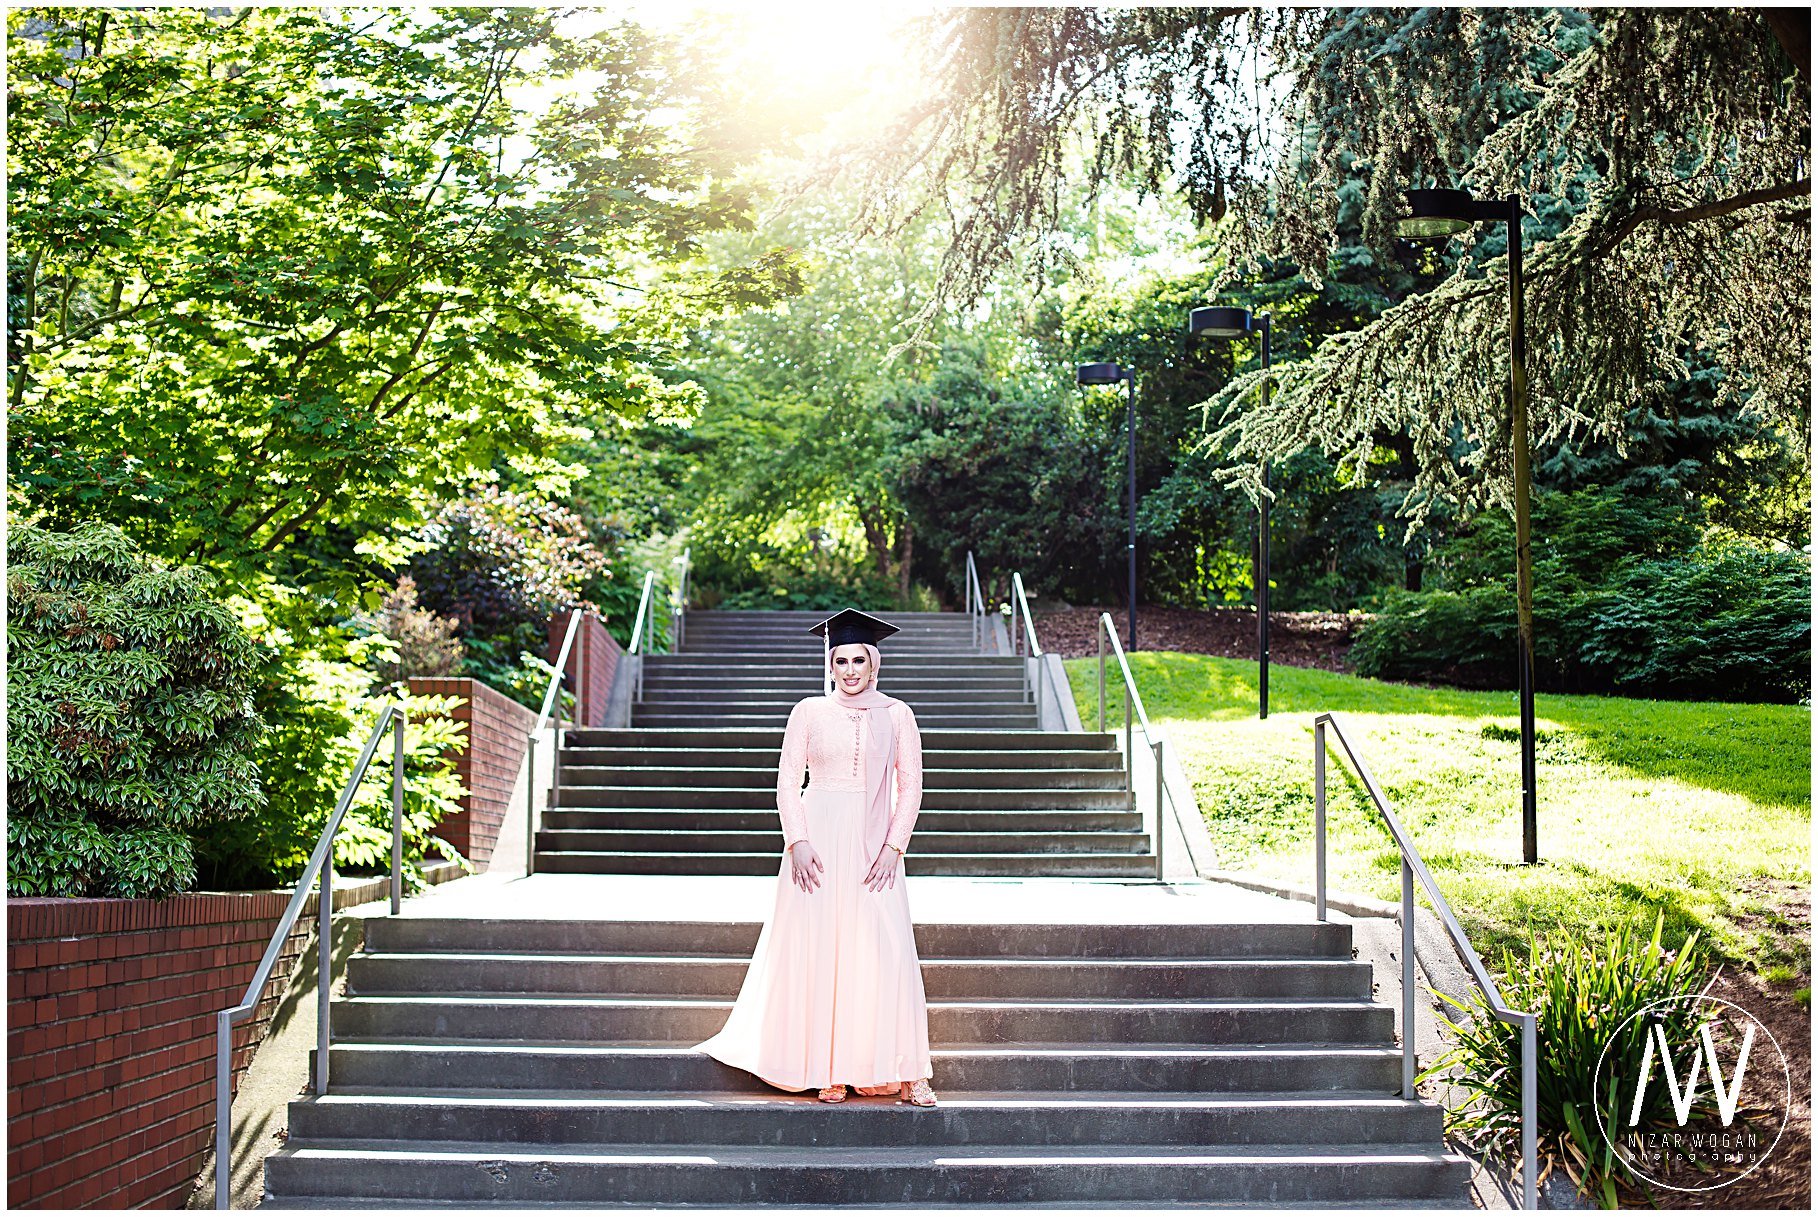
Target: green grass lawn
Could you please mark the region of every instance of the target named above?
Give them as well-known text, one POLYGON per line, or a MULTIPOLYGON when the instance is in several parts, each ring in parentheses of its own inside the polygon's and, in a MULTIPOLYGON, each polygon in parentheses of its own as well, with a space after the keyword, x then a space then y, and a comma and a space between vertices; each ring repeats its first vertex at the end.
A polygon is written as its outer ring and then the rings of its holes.
MULTIPOLYGON (((1810 712, 1801 706, 1669 702, 1593 696, 1542 695, 1537 698, 1539 866, 1521 865, 1516 694, 1423 688, 1272 664, 1270 718, 1257 721, 1256 664, 1195 654, 1139 651, 1130 663, 1151 721, 1163 730, 1193 783, 1222 868, 1311 886, 1313 878, 1312 722, 1317 712, 1337 712, 1487 964, 1499 971, 1502 947, 1525 950, 1531 932, 1562 925, 1583 932, 1630 921, 1650 926, 1661 908, 1674 946, 1697 927, 1719 953, 1779 981, 1810 970, 1802 933, 1775 910, 1806 902, 1809 889, 1810 712)), ((1398 901, 1400 860, 1391 838, 1336 744, 1328 762, 1328 887, 1398 901)), ((1066 660, 1083 724, 1097 728, 1096 659, 1066 660)), ((1112 726, 1118 726, 1122 700, 1114 661, 1107 676, 1112 726)))

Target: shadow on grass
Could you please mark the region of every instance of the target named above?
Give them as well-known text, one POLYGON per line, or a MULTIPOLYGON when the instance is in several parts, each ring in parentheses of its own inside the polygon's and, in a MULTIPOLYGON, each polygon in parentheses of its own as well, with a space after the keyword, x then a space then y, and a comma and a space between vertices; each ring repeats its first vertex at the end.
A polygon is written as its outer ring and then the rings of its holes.
MULTIPOLYGON (((1587 759, 1648 779, 1677 781, 1711 791, 1737 795, 1763 807, 1809 810, 1811 756, 1809 707, 1789 705, 1659 701, 1608 696, 1540 694, 1535 701, 1538 720, 1565 733, 1587 759)), ((1515 693, 1423 687, 1271 664, 1270 717, 1311 717, 1322 712, 1491 720, 1512 730, 1518 722, 1515 693)), ((1249 662, 1178 652, 1138 652, 1130 657, 1131 669, 1150 718, 1230 722, 1253 720, 1257 713, 1257 665, 1249 662)), ((1067 660, 1069 674, 1088 695, 1087 729, 1096 728, 1096 659, 1067 660)), ((1114 664, 1106 677, 1111 725, 1121 723, 1122 699, 1114 664)))

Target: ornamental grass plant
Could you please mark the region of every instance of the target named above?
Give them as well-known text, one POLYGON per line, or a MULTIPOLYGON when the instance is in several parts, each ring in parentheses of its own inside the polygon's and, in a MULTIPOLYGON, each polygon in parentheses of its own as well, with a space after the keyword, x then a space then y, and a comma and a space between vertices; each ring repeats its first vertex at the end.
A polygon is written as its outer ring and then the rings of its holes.
MULTIPOLYGON (((1663 949, 1664 914, 1658 914, 1646 939, 1630 924, 1608 932, 1600 946, 1564 927, 1534 938, 1526 958, 1504 951, 1502 989, 1509 1006, 1537 1014, 1536 1137, 1541 1177, 1562 1168, 1581 1195, 1606 1208, 1617 1208, 1621 1186, 1649 1190, 1646 1183, 1627 1169, 1601 1131, 1596 1114, 1599 1063, 1606 1051, 1630 1060, 1654 1025, 1653 1018, 1630 1018, 1658 1002, 1706 992, 1708 953, 1695 930, 1676 951, 1663 949)), ((1448 1113, 1448 1129, 1506 1162, 1518 1163, 1521 1137, 1521 1029, 1495 1018, 1483 993, 1474 989, 1467 1003, 1429 989, 1459 1012, 1458 1021, 1439 1016, 1451 1033, 1452 1049, 1420 1074, 1463 1089, 1467 1099, 1448 1113)), ((1638 1131, 1677 1126, 1667 1086, 1646 1087, 1638 1131)), ((1669 1006, 1659 1017, 1670 1042, 1692 1042, 1699 1019, 1694 1010, 1669 1006)), ((1692 1100, 1691 1119, 1716 1115, 1716 1101, 1706 1089, 1692 1100)), ((1613 1077, 1602 1109, 1613 1108, 1613 1077)))

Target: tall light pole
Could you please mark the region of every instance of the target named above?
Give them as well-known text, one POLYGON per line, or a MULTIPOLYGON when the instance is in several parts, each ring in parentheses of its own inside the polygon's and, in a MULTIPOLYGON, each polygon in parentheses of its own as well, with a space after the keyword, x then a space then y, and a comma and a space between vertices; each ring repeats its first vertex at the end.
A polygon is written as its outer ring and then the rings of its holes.
POLYGON ((1531 496, 1528 387, 1525 366, 1525 330, 1522 278, 1522 210, 1518 196, 1480 202, 1464 189, 1407 189, 1408 213, 1396 221, 1399 236, 1420 240, 1446 240, 1482 222, 1506 224, 1508 252, 1511 441, 1513 448, 1513 489, 1516 542, 1521 795, 1524 862, 1537 863, 1537 771, 1535 749, 1533 585, 1530 540, 1530 500, 1531 496))
MULTIPOLYGON (((1265 459, 1262 468, 1263 494, 1259 502, 1257 527, 1255 584, 1258 615, 1259 719, 1266 719, 1268 714, 1269 630, 1270 604, 1270 503, 1266 492, 1269 486, 1270 462, 1265 459)), ((1216 306, 1192 309, 1189 318, 1189 334, 1225 340, 1240 338, 1256 332, 1260 335, 1261 367, 1263 371, 1262 402, 1266 412, 1270 385, 1268 375, 1271 364, 1271 329, 1269 315, 1254 315, 1250 309, 1216 306)))
POLYGON ((1127 382, 1127 469, 1128 503, 1127 580, 1128 586, 1128 650, 1136 650, 1136 461, 1135 438, 1135 374, 1133 368, 1113 363, 1087 363, 1078 365, 1075 380, 1081 386, 1115 384, 1121 380, 1127 382))

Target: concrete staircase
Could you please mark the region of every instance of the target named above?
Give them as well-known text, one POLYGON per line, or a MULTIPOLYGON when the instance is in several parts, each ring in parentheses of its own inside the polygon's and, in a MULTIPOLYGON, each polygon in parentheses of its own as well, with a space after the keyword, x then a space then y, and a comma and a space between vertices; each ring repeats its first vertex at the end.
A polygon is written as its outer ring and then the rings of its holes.
MULTIPOLYGON (((538 873, 761 874, 777 871, 783 846, 774 789, 784 726, 795 702, 821 693, 821 640, 807 631, 825 612, 691 612, 681 653, 646 659, 643 700, 634 705, 631 728, 571 730, 562 749, 559 806, 544 813, 537 839, 538 873)), ((891 613, 886 618, 903 629, 885 642, 882 687, 914 708, 923 736, 925 794, 906 868, 909 875, 1148 877, 1156 863, 1112 734, 1039 730, 1018 659, 978 654, 967 617, 950 613, 891 613)))
POLYGON ((535 877, 419 896, 400 918, 372 918, 334 1009, 330 1093, 291 1102, 288 1143, 265 1162, 267 1204, 292 1208, 624 1206, 1468 1207, 1469 1163, 1444 1149, 1438 1108, 1399 1097, 1393 1010, 1373 1001, 1369 965, 1354 960, 1349 923, 1314 923, 1307 908, 1202 881, 1163 888, 1114 878, 1154 873, 1111 735, 1038 731, 1012 661, 973 654, 965 619, 893 614, 907 629, 888 643, 884 685, 913 705, 924 730, 926 793, 908 863, 940 1106, 924 1110, 855 1095, 838 1107, 783 1093, 687 1048, 721 1028, 755 946, 781 860, 773 788, 783 723, 793 701, 818 692, 819 642, 803 631, 823 614, 691 614, 685 653, 652 659, 634 729, 572 732, 563 756, 561 806, 544 814, 535 877))
MULTIPOLYGON (((1369 965, 1352 960, 1349 924, 1004 924, 947 921, 917 925, 941 1106, 923 1110, 856 1095, 837 1108, 780 1092, 687 1048, 722 1024, 760 931, 756 923, 404 917, 368 920, 365 950, 351 961, 347 996, 335 1002, 331 1093, 292 1101, 288 1144, 266 1162, 267 1203, 278 1207, 908 1205, 1464 1207, 1470 1163, 1443 1150, 1439 1109, 1398 1098, 1392 1010, 1371 1001, 1369 965)), ((531 883, 605 882, 543 877, 531 883)))

